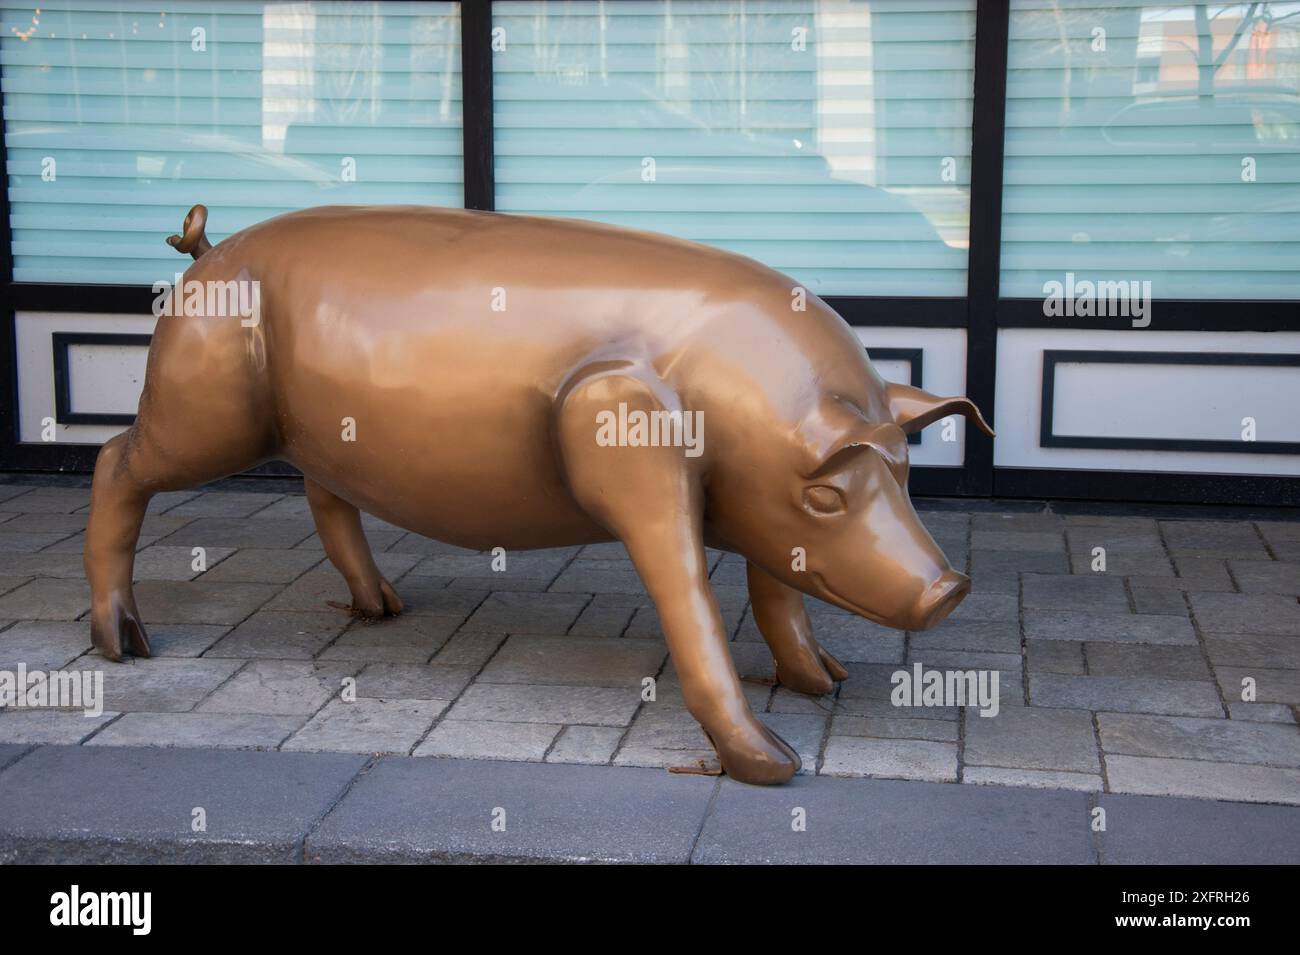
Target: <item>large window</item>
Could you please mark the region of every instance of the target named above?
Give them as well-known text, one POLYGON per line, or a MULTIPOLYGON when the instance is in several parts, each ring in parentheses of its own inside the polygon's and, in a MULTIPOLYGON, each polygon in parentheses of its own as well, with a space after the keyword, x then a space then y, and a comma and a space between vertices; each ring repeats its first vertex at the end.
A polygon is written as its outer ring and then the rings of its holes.
POLYGON ((1300 286, 1300 2, 1151 4, 1133 0, 1012 0, 1008 57, 1001 294, 1012 297, 1041 297, 1045 283, 1074 274, 1076 281, 1150 281, 1156 299, 1298 299, 1300 286))
POLYGON ((15 280, 36 282, 148 284, 171 276, 181 259, 160 240, 178 229, 186 209, 201 201, 213 210, 208 233, 214 240, 286 210, 331 203, 418 203, 461 206, 463 180, 459 4, 446 2, 380 3, 229 2, 152 4, 130 0, 60 0, 35 4, 0 0, 0 38, 15 280))
POLYGON ((780 269, 821 295, 964 296, 966 284, 975 16, 973 0, 689 0, 673 2, 507 2, 493 3, 496 203, 500 210, 591 219, 660 231, 734 250, 780 269))

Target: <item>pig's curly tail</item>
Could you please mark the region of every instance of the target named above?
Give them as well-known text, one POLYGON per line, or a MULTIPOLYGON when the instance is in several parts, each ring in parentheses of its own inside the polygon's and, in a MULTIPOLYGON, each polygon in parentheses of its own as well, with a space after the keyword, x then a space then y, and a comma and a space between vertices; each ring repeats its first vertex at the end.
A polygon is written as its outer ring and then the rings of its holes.
POLYGON ((207 208, 200 203, 191 208, 183 222, 183 235, 174 235, 167 237, 166 242, 182 253, 189 253, 196 260, 212 247, 204 232, 207 216, 207 208))

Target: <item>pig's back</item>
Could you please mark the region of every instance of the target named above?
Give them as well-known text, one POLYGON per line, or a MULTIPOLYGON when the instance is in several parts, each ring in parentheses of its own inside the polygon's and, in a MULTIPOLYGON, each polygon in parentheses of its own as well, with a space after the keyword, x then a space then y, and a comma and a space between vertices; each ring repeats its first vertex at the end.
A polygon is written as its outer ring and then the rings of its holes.
POLYGON ((597 354, 631 358, 634 351, 654 361, 680 351, 709 323, 719 321, 736 301, 767 284, 788 301, 788 280, 746 259, 679 240, 590 223, 416 207, 326 207, 281 216, 231 237, 195 263, 215 275, 245 270, 262 284, 264 354, 284 457, 374 514, 440 539, 486 546, 537 546, 557 539, 599 539, 600 533, 569 497, 552 440, 553 398, 566 378, 597 354), (356 441, 343 441, 345 419, 354 423, 356 441))

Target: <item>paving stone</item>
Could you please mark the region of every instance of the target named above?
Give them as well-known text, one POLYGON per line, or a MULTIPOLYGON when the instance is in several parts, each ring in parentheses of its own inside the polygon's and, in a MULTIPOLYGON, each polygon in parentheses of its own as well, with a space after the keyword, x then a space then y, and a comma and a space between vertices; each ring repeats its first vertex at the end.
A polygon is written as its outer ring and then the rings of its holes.
POLYGON ((214 567, 209 564, 209 569, 204 575, 204 580, 288 584, 318 564, 321 559, 319 555, 290 550, 247 548, 238 551, 214 567))
POLYGON ((362 777, 307 842, 307 858, 327 862, 367 861, 526 860, 637 862, 686 862, 717 782, 712 779, 667 774, 659 770, 613 770, 607 767, 522 763, 388 758, 362 777), (504 811, 505 831, 493 831, 494 810, 504 811))
POLYGON ((583 610, 573 625, 569 628, 568 633, 573 636, 618 637, 623 633, 640 603, 638 599, 627 595, 609 594, 597 594, 583 610))
POLYGON ((1224 762, 1300 767, 1300 732, 1294 726, 1235 720, 1102 713, 1097 715, 1102 744, 1106 752, 1137 756, 1168 757, 1224 762))
MULTIPOLYGON (((192 658, 201 656, 231 629, 224 625, 189 624, 160 624, 146 623, 152 657, 181 657, 192 658)), ((89 626, 84 624, 85 640, 89 641, 89 626)))
POLYGON ((1074 676, 1054 674, 1036 674, 1030 673, 1030 701, 1033 706, 1128 712, 1142 712, 1175 715, 1214 717, 1224 714, 1219 697, 1212 683, 1190 682, 1128 676, 1074 676))
POLYGON ((1015 621, 954 620, 950 618, 934 629, 912 634, 909 646, 914 654, 938 650, 968 650, 978 652, 1019 653, 1021 641, 1019 624, 1015 621))
POLYGON ((1161 529, 1170 552, 1176 556, 1183 554, 1206 557, 1239 558, 1268 558, 1263 543, 1250 523, 1244 522, 1216 521, 1161 521, 1161 529))
POLYGON ((630 560, 589 560, 579 559, 572 562, 551 585, 550 590, 556 593, 617 593, 647 595, 644 585, 630 560))
POLYGON ((941 782, 955 782, 957 778, 957 746, 953 743, 903 739, 881 739, 833 735, 827 742, 820 774, 830 776, 866 776, 925 780, 941 782))
POLYGON ((156 493, 151 498, 146 510, 146 514, 160 514, 174 508, 182 503, 198 496, 201 492, 197 490, 182 490, 156 493))
MULTIPOLYGON (((199 571, 192 569, 196 558, 191 547, 160 545, 153 545, 140 550, 135 557, 133 576, 135 580, 162 580, 187 581, 199 576, 199 571)), ((231 547, 204 547, 204 557, 207 567, 214 569, 225 559, 235 552, 231 547)))
POLYGON ((1083 644, 1076 641, 1050 640, 1027 641, 1025 652, 1027 666, 1032 671, 1076 675, 1083 675, 1086 671, 1082 650, 1083 644))
POLYGON ((160 712, 187 712, 225 682, 243 665, 243 661, 172 658, 157 658, 143 659, 126 656, 121 663, 112 663, 88 656, 87 661, 93 660, 104 674, 104 709, 125 712, 143 711, 160 712))
POLYGON ((82 746, 50 746, 37 749, 0 775, 0 857, 9 862, 151 863, 166 862, 287 863, 296 861, 306 831, 336 802, 365 763, 366 757, 328 754, 308 755, 249 751, 82 746), (207 832, 192 832, 192 811, 197 806, 206 810, 207 832), (94 785, 69 786, 69 780, 94 780, 94 785))
POLYGON ((1135 611, 1142 614, 1168 614, 1186 616, 1190 613, 1181 591, 1173 588, 1147 587, 1130 583, 1130 591, 1135 611))
MULTIPOLYGON (((203 702, 199 709, 204 712, 251 713, 274 715, 311 715, 340 691, 342 680, 355 674, 359 668, 353 664, 340 662, 316 663, 300 661, 256 660, 252 662, 203 702)), ((228 662, 234 666, 236 661, 204 661, 214 665, 228 662)))
POLYGON ((76 553, 63 553, 37 552, 24 555, 15 560, 15 569, 20 569, 25 576, 21 578, 10 578, 16 581, 12 586, 5 587, 6 591, 14 589, 32 577, 50 577, 84 579, 85 574, 82 556, 76 553))
POLYGON ((981 580, 973 583, 977 589, 966 597, 943 624, 964 623, 975 621, 994 621, 1015 623, 1018 619, 1018 601, 1015 593, 984 592, 981 580))
POLYGON ((47 578, 38 578, 0 597, 0 618, 19 619, 74 620, 90 609, 90 597, 88 585, 82 580, 47 578))
POLYGON ((461 696, 448 715, 450 719, 529 723, 543 723, 624 726, 630 722, 640 702, 639 687, 619 688, 566 686, 538 686, 495 684, 473 684, 461 696))
POLYGON ((973 579, 980 580, 986 575, 1025 572, 1052 574, 1067 574, 1071 571, 1066 551, 1007 551, 973 550, 970 559, 971 575, 973 579))
MULTIPOLYGON (((780 694, 780 688, 771 681, 775 678, 746 678, 742 675, 741 689, 750 707, 756 712, 766 710, 775 692, 780 694)), ((655 689, 655 701, 658 706, 684 708, 685 702, 682 694, 680 680, 676 672, 670 669, 657 678, 655 689)), ((824 697, 819 700, 830 700, 830 697, 824 697)), ((804 700, 814 700, 810 696, 804 700)), ((737 647, 733 643, 733 652, 737 647)), ((800 711, 807 711, 802 706, 800 711)))
POLYGON ((1254 667, 1293 669, 1300 669, 1300 635, 1235 633, 1231 634, 1204 633, 1205 644, 1210 660, 1216 665, 1231 665, 1241 667, 1254 667))
POLYGON ((89 625, 83 622, 20 621, 0 633, 0 669, 13 670, 20 663, 26 664, 29 669, 50 670, 63 668, 90 649, 89 625))
POLYGON ((337 636, 350 622, 350 617, 338 611, 327 613, 295 613, 271 611, 259 611, 240 624, 208 651, 206 657, 238 658, 311 659, 337 636))
MULTIPOLYGON (((356 661, 402 663, 425 663, 442 648, 449 646, 448 642, 460 621, 460 617, 414 616, 401 615, 372 621, 357 620, 320 655, 322 661, 356 661)), ((450 659, 438 662, 458 663, 463 661, 450 659)))
POLYGON ((1211 591, 1235 591, 1236 588, 1228 572, 1226 561, 1220 558, 1174 556, 1173 561, 1180 577, 1197 583, 1188 589, 1211 591))
POLYGON ((1105 525, 1072 526, 1066 531, 1073 572, 1078 575, 1105 574, 1112 576, 1135 574, 1172 578, 1174 571, 1154 523, 1141 527, 1105 525), (1104 571, 1093 569, 1096 558, 1102 556, 1095 553, 1097 547, 1104 550, 1104 571))
POLYGON ((437 725, 429 735, 415 750, 414 756, 426 756, 492 760, 519 760, 540 762, 562 728, 560 724, 498 722, 492 721, 445 719, 437 725))
POLYGON ((1295 596, 1300 593, 1300 563, 1279 561, 1246 561, 1230 560, 1227 564, 1242 593, 1278 594, 1295 596))
POLYGON ((472 680, 476 672, 475 667, 392 663, 371 663, 357 676, 357 696, 362 697, 415 700, 454 700, 472 680))
POLYGON ((1060 529, 1041 531, 990 530, 976 527, 971 533, 971 546, 973 550, 1022 552, 1026 551, 1053 552, 1064 548, 1064 538, 1060 529))
POLYGON ((0 484, 0 501, 8 501, 19 496, 31 493, 36 487, 35 485, 15 484, 0 484))
MULTIPOLYGON (((665 640, 657 613, 653 607, 641 606, 635 612, 632 619, 623 635, 624 638, 654 639, 660 641, 665 640)), ((744 606, 719 606, 725 633, 736 634, 744 611, 744 606)), ((755 631, 752 642, 760 639, 755 631)), ((818 622, 814 619, 814 626, 818 622)))
MULTIPOLYGON (((75 536, 60 532, 24 533, 8 533, 0 532, 0 553, 18 554, 36 552, 52 546, 61 541, 75 536)), ((81 547, 76 546, 75 550, 80 553, 81 547)))
MULTIPOLYGON (((768 648, 763 644, 733 642, 729 648, 731 657, 741 681, 750 680, 766 683, 769 687, 776 685, 776 673, 775 664, 768 648)), ((676 676, 677 669, 670 656, 664 670, 664 677, 676 676)), ((660 691, 664 688, 665 683, 662 679, 658 682, 660 691)))
POLYGON ((30 576, 23 576, 19 577, 11 576, 0 576, 0 594, 7 593, 20 587, 32 579, 30 576))
MULTIPOLYGON (((1280 595, 1212 593, 1188 592, 1193 612, 1202 629, 1207 632, 1240 633, 1263 633, 1300 635, 1300 603, 1294 598, 1280 595)), ((3 615, 2 601, 9 598, 0 598, 0 615, 3 615)))
POLYGON ((657 641, 623 639, 616 641, 558 637, 511 636, 478 676, 478 682, 544 685, 572 685, 640 688, 642 679, 658 675, 667 654, 666 647, 657 641))
POLYGON ((426 556, 437 554, 475 554, 477 551, 426 538, 414 533, 407 533, 386 549, 386 553, 426 556))
POLYGON ((905 634, 901 631, 886 628, 860 617, 843 615, 822 615, 815 620, 814 634, 818 644, 843 662, 898 663, 903 662, 905 634))
POLYGON ((800 713, 830 716, 834 711, 834 699, 831 695, 814 697, 777 685, 769 697, 765 711, 773 713, 800 713))
POLYGON ((459 591, 474 591, 481 597, 489 591, 523 593, 542 593, 548 589, 548 581, 544 579, 532 579, 512 578, 505 580, 483 577, 430 578, 424 578, 431 581, 445 581, 445 589, 452 592, 459 591))
POLYGON ((1235 720, 1296 724, 1296 720, 1291 708, 1283 704, 1265 703, 1249 703, 1228 701, 1229 717, 1235 720))
POLYGON ((1046 709, 1035 707, 1004 708, 995 717, 983 717, 968 710, 965 719, 965 739, 964 760, 967 764, 1068 772, 1097 773, 1100 769, 1091 713, 1082 710, 1046 709))
POLYGON ((696 720, 683 708, 666 705, 658 702, 641 707, 625 737, 624 746, 672 750, 711 750, 707 738, 696 720))
POLYGON ((721 766, 713 750, 707 746, 696 749, 676 749, 660 748, 638 744, 629 744, 620 748, 614 758, 613 763, 615 767, 652 767, 660 769, 689 768, 692 772, 708 766, 712 775, 720 775, 721 766))
MULTIPOLYGON (((389 551, 392 545, 399 541, 406 535, 405 531, 398 529, 391 531, 377 531, 365 527, 366 541, 373 555, 377 558, 382 554, 389 551)), ((313 533, 295 545, 292 549, 324 557, 324 546, 317 533, 313 533)), ((363 515, 363 527, 365 524, 365 515, 363 515)))
POLYGON ((1248 678, 1254 681, 1255 697, 1251 702, 1281 703, 1291 706, 1300 706, 1300 670, 1274 669, 1255 667, 1242 668, 1216 665, 1216 673, 1225 698, 1230 701, 1242 701, 1244 682, 1248 678))
POLYGON ((1107 830, 1101 835, 1103 864, 1134 865, 1239 865, 1248 860, 1253 864, 1293 865, 1300 856, 1300 829, 1295 808, 1229 802, 1106 794, 1101 796, 1098 804, 1107 811, 1107 830))
POLYGON ((334 698, 279 748, 283 751, 384 753, 408 753, 425 734, 448 705, 447 701, 357 698, 353 703, 334 698))
POLYGON ((7 521, 0 529, 0 533, 19 533, 23 532, 40 533, 58 532, 69 533, 84 531, 88 521, 88 514, 21 514, 7 521))
MULTIPOLYGON (((991 531, 1009 533, 1055 533, 1058 537, 1066 524, 1060 515, 1041 512, 1031 513, 976 513, 970 516, 969 522, 973 532, 982 531, 991 531)), ((922 521, 928 521, 930 515, 926 515, 922 521)))
POLYGON ((1248 802, 1300 804, 1300 770, 1233 763, 1220 763, 1192 760, 1115 755, 1106 757, 1107 775, 1112 792, 1146 795, 1166 795, 1248 802))
POLYGON ((1138 675, 1162 679, 1209 682, 1212 678, 1199 647, 1128 644, 1090 643, 1084 644, 1089 673, 1094 676, 1115 676, 1120 677, 1138 675))
POLYGON ((909 863, 1088 863, 1095 859, 1087 823, 1087 795, 1008 788, 953 786, 889 780, 846 780, 800 777, 783 787, 752 787, 723 779, 691 860, 697 863, 872 864, 909 863), (791 825, 791 807, 803 807, 809 820, 806 832, 794 832, 791 825))
POLYGON ((183 501, 167 511, 168 515, 200 518, 239 518, 248 517, 276 502, 282 495, 269 493, 206 491, 183 501))
POLYGON ((273 597, 279 589, 276 585, 245 583, 210 583, 202 580, 180 581, 146 580, 136 584, 134 588, 138 607, 145 624, 219 624, 231 626, 238 624, 273 597))
POLYGON ((23 513, 62 514, 71 513, 88 507, 90 502, 90 488, 34 487, 24 493, 11 495, 6 500, 6 509, 23 513))
POLYGON ((301 726, 305 718, 301 716, 286 716, 189 712, 185 713, 157 713, 140 712, 125 714, 91 739, 86 745, 112 746, 207 747, 218 749, 274 749, 301 726))
MULTIPOLYGON (((235 548, 290 549, 313 533, 314 527, 309 521, 287 520, 250 520, 228 517, 199 517, 160 540, 165 545, 191 547, 195 546, 235 548)), ((191 502, 169 512, 168 516, 176 515, 191 502)))
MULTIPOLYGON (((331 604, 349 606, 351 602, 351 594, 345 581, 334 568, 326 563, 322 563, 314 569, 305 573, 279 593, 264 609, 272 610, 309 612, 322 610, 331 604)), ((376 554, 375 558, 379 570, 390 582, 398 579, 415 559, 408 555, 376 554)), ((405 604, 412 588, 394 584, 405 604)))
POLYGON ((1135 574, 1126 575, 1132 589, 1183 591, 1190 590, 1232 592, 1236 589, 1226 571, 1226 564, 1219 562, 1222 566, 1222 573, 1217 577, 1164 577, 1135 574))
POLYGON ((605 764, 610 761, 623 735, 623 729, 616 727, 590 726, 566 726, 546 757, 546 761, 552 763, 605 764))
MULTIPOLYGON (((311 512, 309 503, 304 493, 289 493, 247 516, 257 520, 270 519, 294 519, 311 520, 311 512)), ((363 515, 363 526, 368 515, 363 515)))
POLYGON ((832 721, 831 733, 835 736, 858 736, 891 739, 914 739, 956 743, 959 735, 958 721, 836 715, 832 721))
POLYGON ((967 784, 1024 787, 1057 790, 1070 790, 1088 792, 1101 792, 1104 788, 1104 782, 1100 774, 1031 769, 979 766, 966 766, 963 772, 962 781, 967 784))
POLYGON ((476 577, 494 581, 494 589, 511 590, 518 580, 543 580, 549 582, 559 575, 569 561, 567 554, 550 550, 526 552, 506 553, 504 570, 494 570, 496 559, 492 553, 454 554, 435 555, 424 559, 411 570, 411 575, 445 577, 476 577))
POLYGON ((476 670, 484 665, 497 651, 506 638, 504 634, 459 632, 450 639, 434 658, 433 662, 437 664, 473 667, 476 670))
POLYGON ((520 593, 496 593, 491 595, 474 611, 462 629, 469 631, 502 633, 545 634, 565 633, 587 604, 587 597, 553 593, 536 594, 520 593))
POLYGON ((119 716, 117 712, 105 711, 93 716, 79 710, 12 708, 0 708, 0 743, 11 744, 78 744, 119 716))
POLYGON ((1188 618, 1167 615, 1151 615, 1124 613, 1043 610, 1026 610, 1024 616, 1024 633, 1028 640, 1057 640, 1159 644, 1176 644, 1193 645, 1197 642, 1195 632, 1188 618))

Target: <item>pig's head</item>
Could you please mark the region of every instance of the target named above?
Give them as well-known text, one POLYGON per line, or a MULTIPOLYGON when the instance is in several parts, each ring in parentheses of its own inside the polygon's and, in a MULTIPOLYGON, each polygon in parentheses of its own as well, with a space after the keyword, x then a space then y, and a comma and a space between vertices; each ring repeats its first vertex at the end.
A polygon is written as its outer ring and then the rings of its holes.
POLYGON ((788 434, 751 443, 744 472, 724 478, 729 493, 715 496, 711 521, 727 542, 768 573, 799 590, 889 627, 924 630, 943 620, 970 591, 969 578, 953 569, 915 513, 907 489, 909 463, 906 435, 952 413, 964 414, 989 435, 993 433, 973 403, 965 397, 941 398, 909 386, 889 384, 877 409, 868 409, 844 397, 823 396, 788 434))

